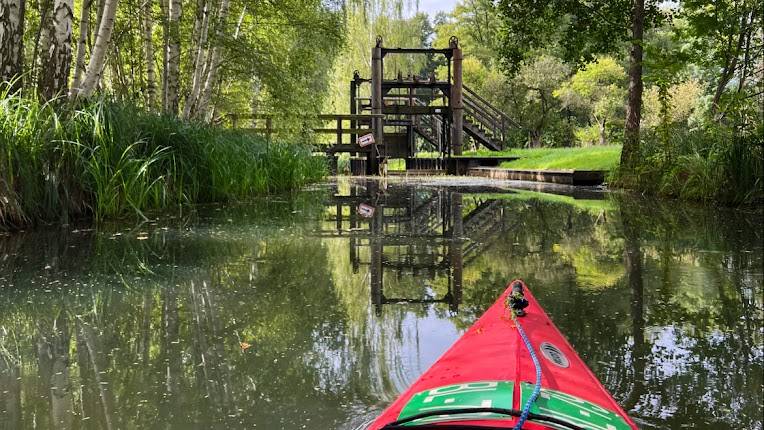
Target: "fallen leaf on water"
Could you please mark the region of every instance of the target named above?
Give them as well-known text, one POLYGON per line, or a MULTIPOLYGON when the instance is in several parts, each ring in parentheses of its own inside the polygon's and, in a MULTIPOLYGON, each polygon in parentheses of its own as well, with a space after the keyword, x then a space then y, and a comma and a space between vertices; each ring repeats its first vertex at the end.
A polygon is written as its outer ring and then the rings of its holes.
POLYGON ((249 343, 245 342, 240 342, 240 346, 242 351, 246 351, 248 349, 252 347, 253 346, 249 343))

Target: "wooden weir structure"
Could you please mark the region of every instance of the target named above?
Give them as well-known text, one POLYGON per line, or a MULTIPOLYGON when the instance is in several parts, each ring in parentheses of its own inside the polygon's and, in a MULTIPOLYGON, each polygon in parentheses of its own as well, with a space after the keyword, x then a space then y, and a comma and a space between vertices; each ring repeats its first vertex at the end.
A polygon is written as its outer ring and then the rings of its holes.
MULTIPOLYGON (((324 114, 304 119, 311 122, 311 131, 321 135, 334 135, 332 142, 318 144, 329 158, 331 167, 336 170, 338 153, 350 153, 352 171, 375 176, 385 169, 380 167, 390 159, 405 159, 407 169, 446 169, 455 174, 466 168, 453 157, 462 154, 466 138, 471 139, 474 144, 495 151, 503 149, 509 137, 510 128, 518 126, 514 121, 463 84, 462 73, 463 54, 456 38, 451 37, 448 48, 387 48, 382 45, 382 40, 379 36, 372 50, 371 76, 365 79, 356 71, 349 85, 350 97, 349 114, 324 114), (388 56, 400 54, 440 55, 446 59, 447 76, 445 80, 439 80, 433 75, 425 77, 398 74, 393 80, 384 75, 384 61, 388 56), (417 158, 419 151, 434 153, 435 157, 417 158), (361 97, 361 88, 368 85, 370 97, 361 97), (359 139, 362 135, 365 141, 373 141, 367 146, 360 146, 359 139)), ((274 123, 274 116, 262 115, 229 115, 232 127, 240 127, 243 120, 250 120, 253 126, 248 129, 269 137, 281 130, 274 123)))

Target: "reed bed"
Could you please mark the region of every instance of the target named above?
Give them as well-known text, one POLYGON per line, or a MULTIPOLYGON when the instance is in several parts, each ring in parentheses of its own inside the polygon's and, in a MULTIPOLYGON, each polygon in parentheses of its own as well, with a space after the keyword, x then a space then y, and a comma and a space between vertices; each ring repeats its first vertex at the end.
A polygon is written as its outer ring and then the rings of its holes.
POLYGON ((761 204, 764 200, 764 130, 758 129, 744 132, 728 127, 716 125, 705 129, 691 130, 676 128, 669 130, 663 139, 648 134, 642 142, 640 161, 633 171, 615 170, 611 176, 613 185, 637 190, 644 193, 697 201, 717 202, 729 205, 740 205, 761 204))
POLYGON ((189 204, 244 200, 252 196, 290 191, 323 177, 326 172, 325 160, 312 156, 311 147, 288 141, 266 142, 263 138, 241 131, 226 129, 147 112, 135 107, 103 100, 76 105, 62 100, 44 103, 32 98, 0 91, 0 230, 24 228, 41 223, 67 223, 74 218, 91 218, 97 220, 128 216, 144 217, 144 211, 163 209, 189 204))

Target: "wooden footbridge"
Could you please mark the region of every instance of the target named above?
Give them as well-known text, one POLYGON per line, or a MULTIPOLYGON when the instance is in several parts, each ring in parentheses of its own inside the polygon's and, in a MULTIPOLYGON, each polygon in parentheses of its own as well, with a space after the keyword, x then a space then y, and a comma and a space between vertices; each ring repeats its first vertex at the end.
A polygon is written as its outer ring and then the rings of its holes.
MULTIPOLYGON (((371 76, 365 79, 356 71, 350 83, 350 113, 319 115, 315 120, 321 125, 313 128, 314 133, 335 135, 333 141, 322 146, 336 170, 336 153, 351 153, 353 172, 374 175, 382 173, 388 159, 406 159, 407 168, 442 169, 448 168, 456 173, 459 169, 453 158, 461 154, 467 139, 482 147, 495 151, 503 149, 508 139, 508 130, 518 125, 503 113, 463 84, 462 67, 463 55, 456 38, 451 37, 448 48, 441 49, 419 48, 385 48, 379 36, 372 50, 371 76), (394 79, 385 75, 385 59, 400 54, 435 55, 443 56, 446 61, 447 75, 445 80, 438 80, 434 74, 424 77, 398 74, 394 79), (435 153, 436 157, 416 158, 419 151, 435 153)), ((279 130, 274 125, 274 117, 267 115, 231 115, 232 126, 238 127, 242 119, 251 119, 256 125, 250 130, 270 136, 279 130)))

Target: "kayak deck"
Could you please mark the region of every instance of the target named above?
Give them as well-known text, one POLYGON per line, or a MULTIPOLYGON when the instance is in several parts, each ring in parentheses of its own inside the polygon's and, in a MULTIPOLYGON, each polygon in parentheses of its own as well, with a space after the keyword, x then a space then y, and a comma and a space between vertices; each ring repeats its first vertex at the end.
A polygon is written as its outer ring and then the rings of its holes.
MULTIPOLYGON (((513 283, 523 281, 513 281, 499 298, 456 343, 370 425, 369 429, 378 430, 397 420, 423 417, 400 425, 415 428, 419 425, 480 426, 499 428, 513 428, 519 419, 492 410, 507 410, 517 413, 522 409, 535 386, 536 368, 505 303, 513 283), (457 409, 477 411, 473 413, 450 413, 457 409)), ((529 411, 536 417, 543 416, 550 420, 531 419, 524 425, 523 429, 563 429, 578 428, 610 430, 633 429, 638 428, 583 362, 549 318, 528 289, 522 283, 529 306, 525 309, 526 315, 517 318, 537 355, 542 370, 541 393, 529 411)))

